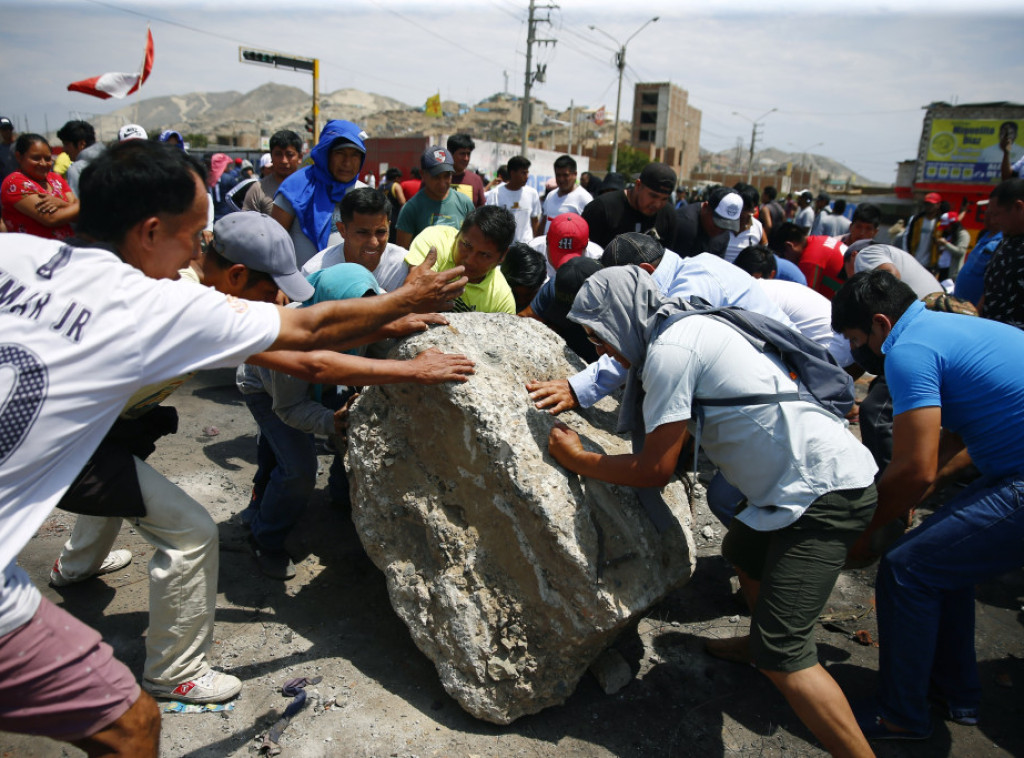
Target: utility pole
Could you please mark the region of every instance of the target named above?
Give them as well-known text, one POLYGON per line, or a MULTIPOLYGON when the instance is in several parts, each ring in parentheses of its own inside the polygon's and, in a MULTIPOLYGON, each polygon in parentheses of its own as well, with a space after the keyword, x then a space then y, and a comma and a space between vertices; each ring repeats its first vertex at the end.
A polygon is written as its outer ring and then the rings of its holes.
POLYGON ((593 31, 597 31, 615 42, 620 47, 615 51, 615 61, 618 72, 618 88, 612 152, 609 171, 614 173, 617 169, 617 160, 622 84, 625 66, 626 47, 632 39, 650 24, 658 21, 659 17, 655 16, 647 21, 632 34, 625 42, 620 44, 614 37, 593 25, 588 26, 593 31))
POLYGON ((750 184, 752 179, 752 165, 757 137, 758 124, 752 124, 752 132, 749 153, 748 160, 747 183, 750 184))
POLYGON ((752 119, 734 111, 732 115, 738 116, 752 123, 752 134, 749 152, 747 178, 748 185, 752 179, 752 163, 754 154, 758 128, 762 120, 772 113, 777 111, 777 108, 773 108, 756 119, 752 119))
MULTIPOLYGON (((539 19, 535 19, 535 0, 530 0, 529 10, 525 76, 524 81, 524 97, 522 105, 521 124, 521 155, 526 156, 527 150, 528 134, 532 111, 530 94, 533 81, 544 82, 546 74, 546 66, 538 66, 537 71, 533 72, 532 59, 532 45, 537 44, 556 44, 556 39, 536 39, 536 25, 541 22, 550 23, 550 17, 539 19)), ((547 9, 555 9, 559 6, 548 4, 540 7, 547 9)))

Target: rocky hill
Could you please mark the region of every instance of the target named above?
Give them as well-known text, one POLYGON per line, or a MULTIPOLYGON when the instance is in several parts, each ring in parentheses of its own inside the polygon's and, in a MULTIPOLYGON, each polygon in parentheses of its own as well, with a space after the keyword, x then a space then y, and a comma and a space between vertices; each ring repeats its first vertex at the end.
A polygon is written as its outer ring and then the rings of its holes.
MULTIPOLYGON (((202 134, 212 143, 257 149, 261 133, 265 137, 280 129, 291 129, 306 137, 304 120, 310 111, 310 95, 298 87, 267 83, 245 94, 232 91, 149 98, 94 120, 100 139, 112 139, 120 125, 137 122, 151 132, 171 128, 186 134, 202 134)), ((321 124, 328 119, 356 120, 371 136, 384 137, 448 134, 463 130, 485 140, 518 143, 521 103, 517 96, 498 92, 472 106, 447 100, 442 103, 443 118, 428 118, 421 107, 414 107, 386 96, 349 88, 321 95, 321 124)), ((771 147, 755 153, 755 167, 766 172, 790 163, 808 166, 823 178, 843 180, 855 173, 851 169, 827 157, 811 153, 788 153, 771 147)), ((547 143, 565 139, 567 134, 542 123, 546 115, 563 121, 570 118, 568 112, 549 108, 541 101, 535 101, 533 136, 547 143)), ((718 170, 746 169, 747 149, 736 148, 714 153, 701 151, 702 164, 718 170)), ((628 144, 631 125, 624 121, 620 126, 620 140, 628 144)), ((577 118, 587 109, 577 107, 574 114, 577 118)), ((606 129, 603 137, 611 141, 606 129)))
MULTIPOLYGON (((212 141, 228 141, 247 146, 261 132, 265 135, 281 129, 291 129, 303 134, 305 117, 311 110, 311 96, 300 88, 272 83, 267 83, 245 94, 237 92, 196 93, 147 99, 100 117, 95 125, 104 138, 109 138, 124 123, 139 123, 150 132, 173 128, 183 133, 204 134, 212 141)), ((327 118, 340 118, 363 122, 368 115, 389 111, 409 111, 409 106, 393 98, 349 88, 321 95, 321 122, 327 118)))

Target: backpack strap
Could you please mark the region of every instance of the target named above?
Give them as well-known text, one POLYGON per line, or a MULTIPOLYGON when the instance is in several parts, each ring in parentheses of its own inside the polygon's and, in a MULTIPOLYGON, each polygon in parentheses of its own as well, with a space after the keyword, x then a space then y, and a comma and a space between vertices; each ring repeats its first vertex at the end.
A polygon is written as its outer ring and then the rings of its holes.
POLYGON ((755 394, 722 398, 700 399, 695 398, 694 402, 709 406, 717 406, 758 405, 796 401, 801 399, 799 392, 783 392, 781 393, 771 393, 755 394))

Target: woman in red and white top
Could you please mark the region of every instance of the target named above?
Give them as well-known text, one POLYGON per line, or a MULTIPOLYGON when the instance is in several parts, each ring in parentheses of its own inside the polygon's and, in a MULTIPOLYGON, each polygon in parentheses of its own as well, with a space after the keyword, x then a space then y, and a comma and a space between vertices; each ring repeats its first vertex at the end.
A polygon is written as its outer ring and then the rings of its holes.
POLYGON ((63 177, 52 171, 52 159, 50 147, 45 138, 38 134, 26 133, 20 135, 14 145, 14 155, 20 169, 8 175, 0 186, 0 197, 3 218, 8 232, 20 232, 51 239, 66 239, 73 235, 71 224, 78 218, 79 202, 63 177))

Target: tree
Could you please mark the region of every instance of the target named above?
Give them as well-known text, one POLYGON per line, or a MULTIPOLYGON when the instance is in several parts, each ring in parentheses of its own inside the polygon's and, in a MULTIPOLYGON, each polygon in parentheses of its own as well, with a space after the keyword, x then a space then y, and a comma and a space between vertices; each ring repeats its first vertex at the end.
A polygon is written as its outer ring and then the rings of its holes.
POLYGON ((617 171, 628 177, 633 174, 639 173, 647 165, 652 162, 649 155, 644 151, 623 144, 618 146, 617 165, 617 171))
POLYGON ((186 142, 192 148, 204 148, 210 143, 206 135, 199 133, 192 133, 190 134, 183 135, 186 142))

